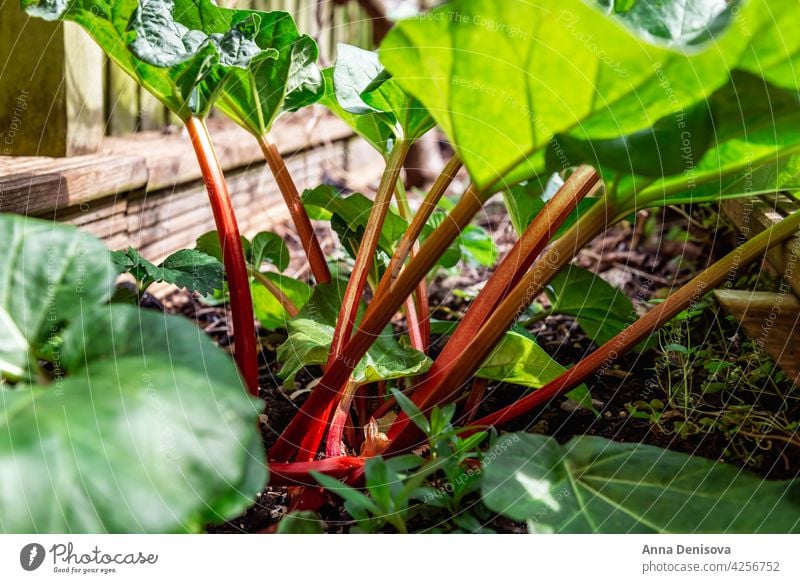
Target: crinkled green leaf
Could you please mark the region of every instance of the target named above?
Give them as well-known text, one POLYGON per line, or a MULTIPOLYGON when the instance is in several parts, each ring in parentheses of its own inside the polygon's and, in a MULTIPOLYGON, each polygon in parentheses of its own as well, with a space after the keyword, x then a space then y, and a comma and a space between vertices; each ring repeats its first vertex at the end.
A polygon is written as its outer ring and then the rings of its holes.
MULTIPOLYGON (((718 35, 716 42, 700 51, 671 49, 647 42, 616 19, 580 0, 547 0, 533 5, 522 0, 454 0, 426 15, 400 22, 381 45, 381 60, 400 85, 425 105, 457 149, 478 190, 495 191, 543 172, 543 150, 558 133, 586 140, 609 139, 644 129, 670 113, 697 102, 728 81, 728 64, 736 62, 751 36, 733 27, 718 35)), ((762 20, 761 0, 751 0, 739 14, 740 22, 757 24, 762 20)))
POLYGON ((700 44, 708 41, 728 27, 733 17, 735 7, 742 3, 734 1, 729 3, 725 0, 626 0, 622 6, 618 1, 615 7, 613 0, 598 0, 598 4, 618 15, 621 20, 644 38, 657 42, 663 42, 670 46, 686 47, 700 44))
POLYGON ((0 298, 0 376, 15 379, 30 380, 35 378, 38 367, 36 361, 43 345, 59 337, 63 328, 80 318, 83 312, 110 299, 117 271, 106 248, 96 239, 71 227, 49 221, 34 221, 15 215, 0 215, 0 298))
POLYGON ((482 500, 492 510, 517 521, 528 521, 529 529, 535 532, 582 533, 800 533, 800 490, 796 481, 765 481, 734 466, 638 443, 622 443, 591 436, 575 437, 563 446, 551 437, 521 433, 507 435, 508 448, 483 465, 482 500))
POLYGON ((398 139, 414 141, 434 127, 435 122, 421 103, 409 95, 385 70, 379 61, 377 53, 340 43, 337 47, 337 62, 327 75, 330 85, 323 103, 359 133, 383 155, 387 156, 398 139))
MULTIPOLYGON (((296 317, 288 322, 289 338, 278 350, 278 360, 282 365, 279 375, 289 383, 304 366, 321 365, 327 362, 328 354, 340 308, 346 282, 335 279, 334 283, 315 286, 313 295, 296 317)), ((387 327, 377 338, 367 353, 355 368, 352 378, 357 384, 419 375, 427 371, 432 361, 421 352, 403 347, 394 337, 391 327, 387 327)), ((357 323, 363 315, 364 307, 362 303, 357 318, 357 323)))
POLYGON ((631 301, 623 292, 615 288, 598 276, 587 270, 574 266, 569 266, 554 278, 548 287, 547 292, 553 302, 552 309, 554 313, 567 315, 575 317, 580 327, 588 337, 599 344, 605 343, 621 332, 637 318, 631 301))
POLYGON ((294 110, 318 100, 323 90, 323 81, 313 62, 317 56, 315 43, 308 37, 299 35, 291 17, 288 13, 236 10, 220 7, 210 0, 124 0, 112 2, 105 0, 73 0, 54 2, 39 0, 22 0, 22 5, 30 14, 51 20, 62 19, 80 23, 117 64, 179 116, 204 115, 222 90, 227 89, 221 105, 233 119, 254 133, 264 133, 281 112, 294 110), (259 89, 254 93, 254 78, 259 89))
POLYGON ((333 77, 334 71, 332 67, 323 70, 323 76, 325 80, 325 94, 320 102, 386 158, 393 147, 395 142, 395 135, 392 127, 382 121, 381 113, 354 114, 347 111, 340 106, 335 94, 333 77))
MULTIPOLYGON (((260 46, 274 49, 278 52, 274 59, 261 58, 252 62, 245 73, 233 72, 216 106, 243 128, 258 136, 268 133, 275 121, 284 113, 296 111, 319 101, 325 93, 325 81, 317 65, 318 49, 316 42, 309 36, 300 34, 291 15, 285 12, 273 11, 266 13, 257 11, 262 26, 270 32, 258 41, 260 46)), ((251 11, 236 10, 239 14, 251 11)))
POLYGON ((222 289, 225 276, 223 264, 217 258, 195 249, 180 250, 168 257, 158 267, 143 257, 134 249, 129 247, 126 251, 117 251, 112 253, 112 259, 121 272, 131 273, 140 283, 145 288, 153 283, 164 282, 206 295, 222 289))

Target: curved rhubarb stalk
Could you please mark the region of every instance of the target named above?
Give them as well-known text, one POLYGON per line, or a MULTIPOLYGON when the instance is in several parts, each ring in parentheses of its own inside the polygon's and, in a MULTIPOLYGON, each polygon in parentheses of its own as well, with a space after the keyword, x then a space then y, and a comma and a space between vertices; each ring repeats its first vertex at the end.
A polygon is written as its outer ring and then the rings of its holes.
POLYGON ((323 435, 334 404, 341 398, 341 393, 353 370, 380 332, 388 323, 406 299, 480 209, 491 194, 479 193, 471 186, 464 194, 444 222, 437 227, 420 248, 420 252, 401 272, 395 283, 387 293, 373 299, 357 330, 341 355, 333 361, 329 361, 324 375, 309 397, 270 450, 271 459, 284 461, 289 459, 299 447, 304 456, 315 454, 323 435))
POLYGON ((353 457, 336 457, 327 459, 304 462, 284 463, 273 463, 269 465, 270 477, 270 486, 316 486, 318 482, 310 475, 312 471, 322 473, 338 479, 346 479, 363 467, 367 458, 353 457))
POLYGON ((408 229, 399 242, 391 259, 386 272, 382 278, 375 293, 375 297, 384 294, 394 283, 432 214, 436 209, 439 202, 453 181, 463 165, 458 156, 454 155, 449 161, 430 189, 413 218, 408 229))
POLYGON ((356 257, 355 265, 347 284, 330 349, 328 363, 338 359, 352 334, 358 309, 371 267, 372 268, 381 233, 402 168, 403 163, 411 146, 411 142, 401 140, 396 143, 390 155, 379 185, 356 257))
POLYGON ((235 357, 244 380, 250 392, 254 395, 258 393, 257 345, 248 271, 243 250, 238 226, 225 179, 204 120, 191 116, 185 124, 193 145, 209 197, 211 207, 222 247, 224 264, 229 289, 235 339, 235 357))
MULTIPOLYGON (((528 270, 561 225, 584 197, 601 184, 600 174, 590 166, 580 166, 568 179, 537 215, 500 264, 469 309, 427 374, 421 386, 415 391, 412 400, 423 412, 427 412, 432 404, 445 402, 458 391, 461 385, 453 382, 451 374, 452 368, 475 338, 483 325, 516 282, 528 270)), ((401 413, 392 425, 389 434, 390 439, 400 434, 410 422, 408 417, 401 413)), ((472 371, 465 378, 470 377, 480 366, 483 361, 460 362, 472 371)), ((519 305, 517 313, 525 309, 519 305)))
POLYGON ((260 147, 282 194, 309 262, 310 268, 316 282, 324 284, 331 282, 331 276, 326 259, 295 184, 277 147, 267 136, 260 136, 258 142, 260 147))
POLYGON ((570 369, 552 381, 516 402, 474 422, 473 433, 487 426, 498 426, 512 421, 529 412, 536 407, 576 387, 587 380, 602 367, 606 366, 626 353, 682 311, 690 307, 710 291, 723 283, 733 274, 760 256, 763 252, 794 234, 800 226, 800 210, 762 232, 699 274, 688 283, 672 294, 664 301, 570 369))
MULTIPOLYGON (((430 341, 430 316, 427 284, 424 277, 418 284, 414 293, 407 299, 405 308, 408 331, 412 348, 426 354, 430 341)), ((401 180, 397 181, 396 196, 400 216, 408 222, 412 222, 412 213, 405 188, 401 180)), ((419 251, 419 242, 413 241, 409 256, 413 258, 419 251)))
POLYGON ((345 455, 345 451, 343 441, 343 434, 345 426, 349 417, 350 408, 356 391, 359 385, 350 380, 333 414, 328 432, 326 443, 326 457, 330 458, 345 455))

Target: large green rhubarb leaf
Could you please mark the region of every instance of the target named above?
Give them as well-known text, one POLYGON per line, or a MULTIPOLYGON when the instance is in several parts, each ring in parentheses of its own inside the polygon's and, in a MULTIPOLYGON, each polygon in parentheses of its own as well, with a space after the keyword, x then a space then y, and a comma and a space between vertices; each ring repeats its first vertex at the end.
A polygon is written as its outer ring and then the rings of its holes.
MULTIPOLYGON (((578 139, 609 139, 651 127, 656 121, 681 108, 694 104, 728 81, 728 65, 736 62, 751 36, 731 27, 702 49, 650 43, 619 20, 580 0, 540 0, 533 5, 522 0, 455 0, 426 15, 400 22, 381 45, 381 60, 400 85, 421 101, 452 141, 479 190, 493 191, 542 173, 544 166, 543 151, 556 134, 567 134, 578 139)), ((756 25, 762 19, 759 10, 762 0, 753 0, 738 12, 739 20, 756 25)))
POLYGON ((507 449, 484 464, 482 490, 483 501, 489 508, 514 520, 527 521, 532 532, 584 533, 800 533, 800 490, 796 481, 766 481, 730 465, 642 444, 616 442, 597 437, 579 436, 562 446, 553 438, 540 435, 517 433, 506 436, 507 449))
POLYGON ((199 327, 183 318, 106 302, 112 295, 115 272, 110 254, 98 241, 67 226, 13 216, 0 216, 0 248, 4 253, 1 317, 16 340, 3 343, 0 395, 0 533, 200 532, 209 523, 227 520, 244 512, 267 481, 264 452, 257 423, 261 402, 249 397, 230 356, 218 349, 199 327))
POLYGON ((281 23, 292 21, 286 13, 265 13, 222 8, 209 0, 123 0, 119 1, 95 0, 22 0, 21 4, 29 14, 51 20, 68 20, 81 24, 115 63, 181 118, 206 115, 230 78, 249 79, 249 67, 265 67, 265 62, 277 60, 280 52, 272 44, 281 23))

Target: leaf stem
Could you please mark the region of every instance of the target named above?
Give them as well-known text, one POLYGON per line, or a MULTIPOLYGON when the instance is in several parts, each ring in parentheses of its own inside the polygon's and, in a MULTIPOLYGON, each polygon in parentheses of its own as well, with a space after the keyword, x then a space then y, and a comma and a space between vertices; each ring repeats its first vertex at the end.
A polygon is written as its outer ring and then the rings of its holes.
MULTIPOLYGON (((406 301, 406 317, 411 346, 418 351, 426 353, 430 343, 430 322, 429 301, 427 285, 424 277, 418 284, 415 292, 406 301)), ((411 222, 412 214, 405 188, 401 180, 397 180, 396 196, 400 216, 407 221, 411 222)), ((419 244, 415 241, 409 254, 412 259, 418 253, 419 244)))
MULTIPOLYGON (((351 337, 361 299, 373 264, 381 233, 401 171, 411 145, 409 141, 402 140, 397 142, 390 155, 379 185, 356 257, 355 265, 347 284, 338 316, 329 353, 328 364, 338 361, 344 348, 351 337)), ((297 461, 307 461, 313 459, 335 405, 343 396, 338 394, 339 399, 333 398, 327 401, 323 407, 314 411, 311 426, 299 440, 299 450, 297 461)), ((334 435, 330 438, 342 440, 340 435, 334 435)))
MULTIPOLYGON (((469 353, 473 344, 480 342, 477 337, 487 321, 495 313, 508 294, 526 273, 560 226, 575 209, 582 199, 601 184, 600 175, 590 166, 580 166, 569 178, 536 216, 501 263, 470 307, 412 398, 413 402, 425 413, 432 405, 449 401, 480 366, 485 358, 467 360, 464 355, 469 353)), ((388 434, 391 440, 411 429, 410 419, 401 413, 393 424, 388 434)), ((508 322, 495 332, 497 337, 492 344, 486 347, 488 355, 517 316, 527 307, 517 306, 507 316, 508 322)))
POLYGON ((330 425, 326 445, 326 457, 336 457, 345 455, 345 451, 343 441, 343 431, 349 417, 350 408, 356 391, 359 385, 351 380, 348 384, 335 410, 330 425))
POLYGON ((376 297, 386 292, 387 289, 393 285, 411 252, 432 214, 436 209, 440 200, 452 183, 462 166, 461 161, 455 154, 448 162, 432 186, 410 224, 408 229, 397 246, 387 270, 376 291, 376 297))
POLYGON ((353 330, 358 309, 370 270, 373 266, 375 255, 383 226, 390 207, 392 197, 406 157, 411 146, 410 142, 401 140, 397 142, 389 157, 379 185, 358 251, 353 271, 348 281, 333 338, 329 355, 329 363, 339 358, 344 347, 350 339, 353 330))
POLYGON ((374 298, 354 335, 340 356, 329 362, 323 377, 270 450, 271 459, 287 461, 299 447, 304 455, 314 455, 324 432, 326 423, 334 403, 340 398, 340 394, 354 369, 382 329, 386 326, 405 300, 482 207, 491 194, 479 192, 471 186, 464 194, 443 223, 425 240, 419 252, 400 274, 392 288, 385 293, 374 298))
POLYGON ((242 246, 238 225, 222 170, 204 120, 197 117, 189 117, 185 122, 206 186, 222 248, 227 281, 229 286, 231 307, 235 337, 235 357, 244 380, 250 392, 256 396, 258 392, 257 350, 253 310, 248 271, 242 246))
POLYGON ((529 395, 502 409, 475 422, 474 430, 488 426, 498 426, 512 421, 529 412, 534 408, 574 388, 587 380, 601 368, 609 364, 633 348, 682 311, 690 307, 745 266, 757 258, 770 248, 793 235, 800 226, 800 212, 799 210, 768 229, 760 233, 696 276, 688 283, 672 294, 663 302, 560 376, 529 395))
POLYGON ((296 185, 277 146, 265 135, 257 138, 260 147, 282 194, 309 262, 312 273, 317 283, 330 283, 331 275, 322 249, 300 196, 296 185))
POLYGON ((345 456, 313 461, 290 463, 270 463, 270 486, 274 487, 283 486, 317 486, 316 480, 311 476, 311 472, 319 472, 340 479, 348 478, 355 472, 364 467, 365 458, 345 456))
POLYGON ((299 310, 289 297, 273 282, 262 273, 254 268, 249 268, 249 274, 259 283, 272 295, 275 297, 287 313, 293 318, 297 316, 299 312, 299 310))

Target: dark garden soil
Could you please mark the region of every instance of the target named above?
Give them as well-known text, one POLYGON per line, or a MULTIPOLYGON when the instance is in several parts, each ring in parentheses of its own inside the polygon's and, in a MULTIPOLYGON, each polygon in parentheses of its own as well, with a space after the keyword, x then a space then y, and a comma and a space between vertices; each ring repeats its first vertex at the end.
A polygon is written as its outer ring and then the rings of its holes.
MULTIPOLYGON (((596 412, 581 408, 562 397, 523 420, 505 427, 504 431, 523 430, 551 435, 563 442, 577 435, 596 435, 624 442, 641 442, 713 459, 723 459, 771 478, 785 478, 800 475, 800 457, 797 445, 773 436, 768 429, 752 438, 721 430, 703 431, 700 425, 686 424, 679 411, 667 410, 658 422, 631 416, 631 403, 667 398, 656 370, 656 360, 665 358, 658 349, 650 349, 624 357, 589 384, 596 412)), ((736 237, 712 217, 704 217, 713 224, 703 226, 677 209, 652 217, 642 214, 630 223, 613 228, 582 251, 575 263, 595 272, 633 298, 638 307, 687 281, 697 270, 729 250, 736 237)), ((313 368, 298 376, 293 390, 282 388, 277 376, 276 349, 285 339, 285 332, 261 331, 261 396, 267 404, 262 420, 265 445, 270 446, 308 395, 306 389, 322 372, 313 368)), ((595 348, 570 317, 551 316, 528 326, 543 348, 565 366, 574 363, 595 348)), ((487 271, 465 266, 457 273, 437 278, 431 286, 433 317, 444 320, 457 319, 466 309, 468 301, 450 292, 454 289, 469 290, 487 279, 487 271)), ((291 501, 285 488, 267 489, 252 509, 239 519, 208 529, 214 533, 270 532, 291 501)), ((762 390, 749 390, 739 404, 764 411, 780 410, 785 419, 800 419, 798 398, 786 399, 792 387, 768 360, 762 390), (767 384, 775 385, 775 390, 767 390, 767 384)), ((179 293, 167 299, 166 308, 193 319, 223 347, 230 345, 225 308, 204 306, 195 298, 179 293)), ((729 359, 740 350, 752 350, 733 322, 716 313, 714 305, 694 323, 690 334, 698 334, 699 342, 723 342, 729 359), (707 334, 714 322, 719 329, 718 338, 707 334)), ((515 237, 500 203, 489 205, 479 222, 493 234, 501 254, 509 249, 515 237)), ((521 387, 498 382, 489 387, 479 414, 488 413, 517 399, 521 387)), ((347 518, 339 504, 329 499, 319 512, 329 532, 347 532, 347 518)), ((494 519, 488 526, 500 532, 521 532, 524 528, 503 519, 494 519)), ((699 365, 690 369, 698 386, 709 374, 699 365)), ((722 397, 708 396, 705 402, 718 408, 728 405, 722 397)), ((328 232, 319 231, 329 251, 335 246, 328 232)), ((301 251, 287 228, 284 232, 296 255, 301 251)), ((296 257, 296 274, 302 275, 302 260, 296 257)), ((432 349, 433 356, 442 348, 439 338, 432 349)))

